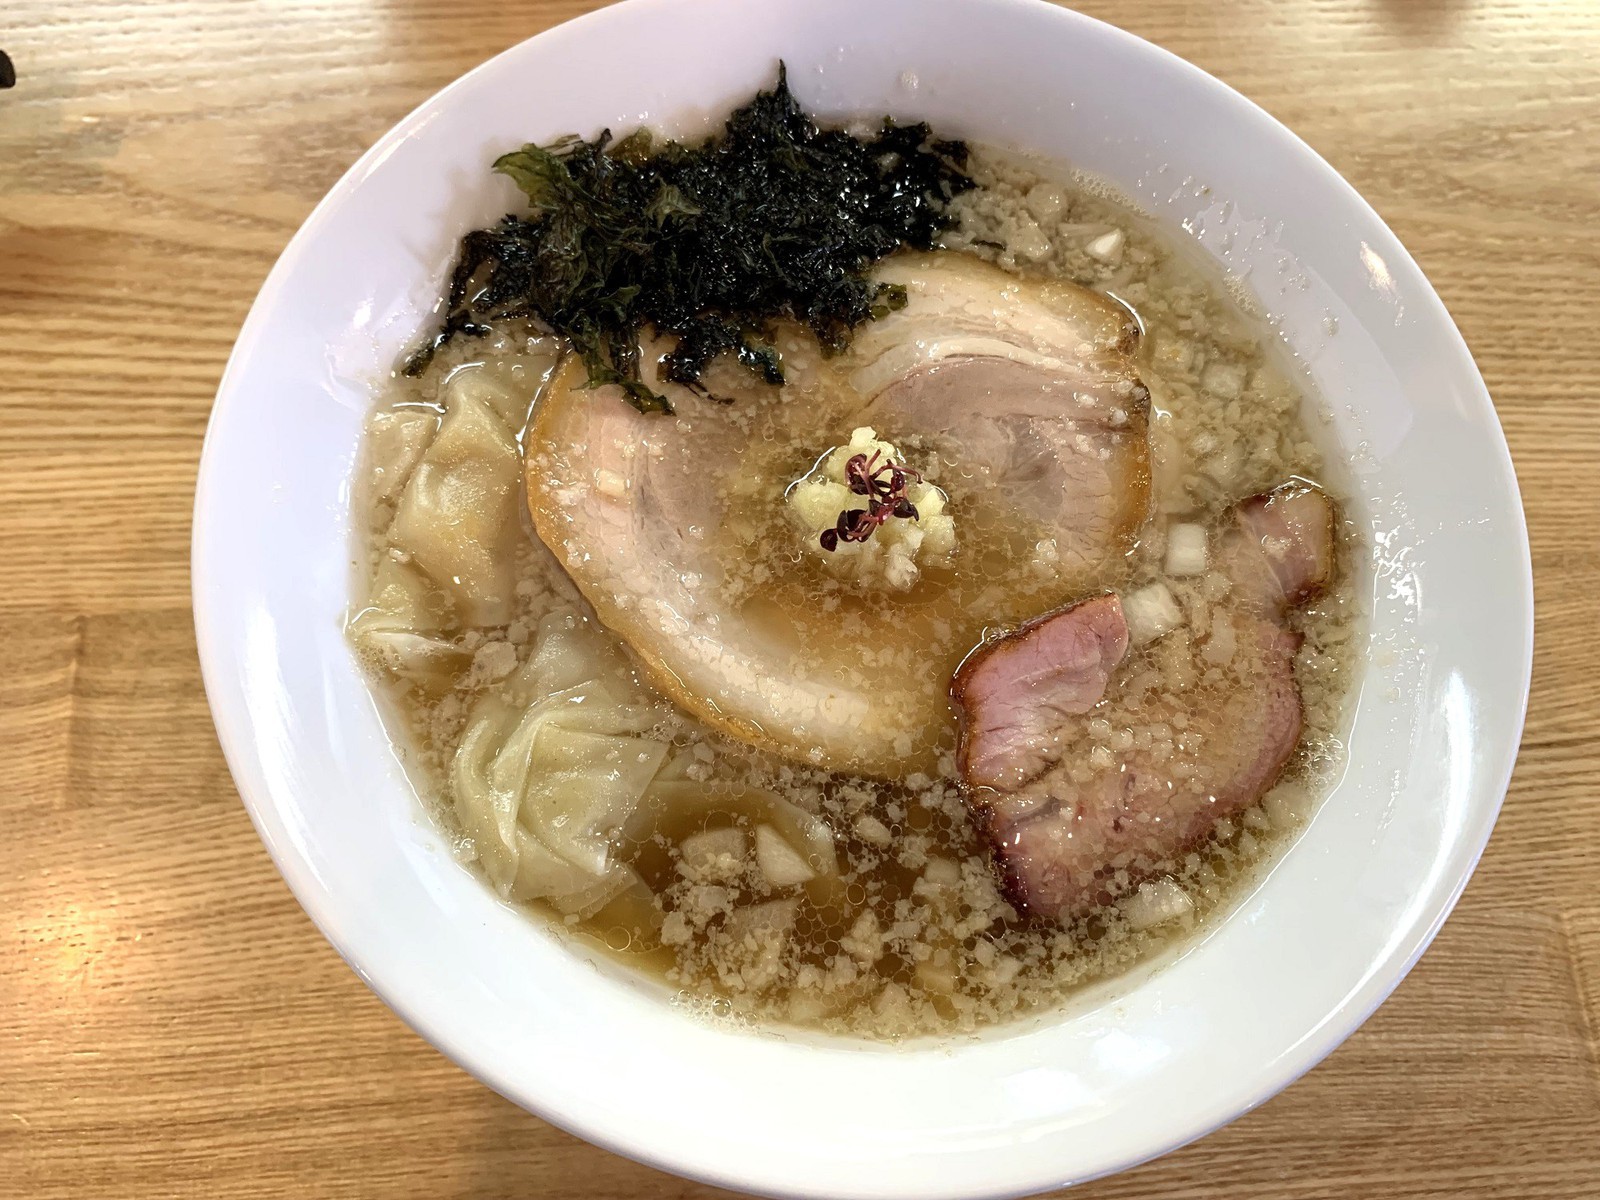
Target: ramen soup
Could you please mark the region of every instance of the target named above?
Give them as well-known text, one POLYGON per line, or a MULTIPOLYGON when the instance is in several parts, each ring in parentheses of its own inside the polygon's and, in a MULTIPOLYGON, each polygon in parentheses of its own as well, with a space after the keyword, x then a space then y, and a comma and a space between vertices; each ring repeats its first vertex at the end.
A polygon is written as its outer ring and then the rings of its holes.
POLYGON ((528 193, 529 211, 465 238, 438 332, 396 372, 369 418, 359 496, 359 591, 348 632, 388 700, 395 740, 439 821, 497 894, 664 981, 682 1002, 736 1017, 888 1038, 968 1030, 1035 1012, 1194 934, 1301 825, 1337 761, 1356 610, 1349 566, 1357 545, 1305 422, 1314 405, 1275 357, 1270 333, 1218 271, 1095 181, 907 126, 819 130, 779 82, 702 146, 572 139, 507 155, 497 166, 528 193))

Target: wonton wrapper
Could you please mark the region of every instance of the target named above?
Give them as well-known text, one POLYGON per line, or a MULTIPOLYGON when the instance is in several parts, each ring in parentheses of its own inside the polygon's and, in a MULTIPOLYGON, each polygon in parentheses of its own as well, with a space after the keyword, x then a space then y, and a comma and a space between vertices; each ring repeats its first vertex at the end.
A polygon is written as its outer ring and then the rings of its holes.
POLYGON ((664 708, 635 683, 624 660, 599 632, 570 614, 556 614, 543 621, 533 656, 502 693, 484 696, 472 713, 452 764, 451 781, 455 811, 493 885, 510 899, 548 898, 564 911, 587 915, 639 881, 630 868, 612 861, 610 847, 658 770, 668 744, 642 736, 665 716, 664 708))
POLYGON ((414 407, 381 408, 370 414, 366 422, 367 452, 369 464, 368 484, 372 502, 376 505, 395 503, 436 434, 440 420, 439 414, 430 408, 414 407))
POLYGON ((516 552, 523 535, 519 513, 520 453, 511 427, 491 400, 497 390, 472 380, 469 372, 461 382, 453 381, 446 390, 447 410, 435 438, 418 463, 401 495, 389 535, 390 544, 401 550, 442 590, 466 624, 483 627, 505 624, 511 617, 514 597, 516 552))
POLYGON ((434 585, 415 568, 386 556, 378 564, 367 603, 350 621, 350 630, 358 648, 378 669, 433 689, 444 688, 468 664, 471 655, 454 643, 449 608, 434 585))

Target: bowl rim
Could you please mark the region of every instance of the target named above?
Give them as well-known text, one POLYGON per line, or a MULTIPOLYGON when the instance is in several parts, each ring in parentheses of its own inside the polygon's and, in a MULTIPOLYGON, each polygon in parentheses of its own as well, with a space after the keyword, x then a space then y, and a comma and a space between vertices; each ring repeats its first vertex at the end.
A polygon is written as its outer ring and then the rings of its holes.
MULTIPOLYGON (((345 962, 412 1030, 480 1082, 541 1119, 606 1150, 673 1174, 766 1195, 804 1197, 818 1194, 805 1186, 777 1187, 692 1155, 649 1154, 615 1127, 575 1118, 549 1105, 495 1063, 475 1060, 444 1027, 431 1023, 412 993, 374 971, 360 947, 340 939, 336 914, 321 906, 309 866, 267 828, 261 782, 248 769, 245 747, 251 728, 225 718, 222 699, 234 682, 222 674, 218 615, 204 589, 214 572, 208 553, 215 492, 223 486, 213 448, 218 428, 251 350, 262 338, 266 312, 275 304, 312 235, 364 177, 403 141, 477 81, 533 42, 579 36, 592 28, 630 20, 643 11, 676 7, 681 0, 622 0, 560 23, 506 48, 438 90, 396 123, 339 178, 291 237, 259 290, 228 359, 207 425, 196 486, 191 536, 191 593, 202 678, 221 747, 244 806, 275 865, 308 916, 345 962)), ((1191 1123, 1142 1156, 1070 1178, 1074 1184, 1109 1175, 1157 1158, 1208 1134, 1267 1101, 1327 1056, 1357 1029, 1405 978, 1453 909, 1481 859, 1510 783, 1525 722, 1532 673, 1534 592, 1527 523, 1510 451, 1488 390, 1455 323, 1420 266, 1369 203, 1321 155, 1275 117, 1228 84, 1157 45, 1099 19, 1040 0, 976 0, 992 9, 1048 11, 1066 32, 1088 29, 1139 53, 1154 56, 1189 85, 1217 90, 1304 157, 1324 188, 1363 213, 1382 240, 1383 258, 1408 274, 1409 296, 1425 308, 1425 319, 1439 327, 1472 383, 1473 398, 1493 420, 1496 452, 1515 501, 1517 560, 1514 566, 1527 619, 1520 634, 1521 673, 1510 756, 1486 775, 1485 789, 1497 794, 1462 872, 1409 939, 1383 962, 1383 982, 1359 1005, 1334 1014, 1258 1079, 1254 1095, 1245 1105, 1225 1104, 1210 1119, 1191 1123)), ((1060 1178, 1040 1175, 969 1195, 1017 1197, 1061 1184, 1060 1178)))

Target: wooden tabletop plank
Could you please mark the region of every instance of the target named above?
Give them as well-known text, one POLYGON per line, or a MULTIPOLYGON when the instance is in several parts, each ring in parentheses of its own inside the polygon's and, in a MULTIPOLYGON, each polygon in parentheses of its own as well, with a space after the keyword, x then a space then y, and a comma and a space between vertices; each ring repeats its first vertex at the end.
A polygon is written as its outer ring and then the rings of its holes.
MULTIPOLYGON (((0 15, 0 45, 17 63, 18 87, 0 94, 0 544, 8 569, 0 597, 0 919, 9 933, 0 965, 0 1194, 33 1197, 707 1197, 719 1194, 588 1147, 495 1097, 421 1042, 341 963, 293 901, 256 839, 220 758, 201 691, 188 604, 187 544, 194 478, 209 405, 234 336, 273 260, 315 202, 367 145, 427 95, 496 51, 590 7, 570 0, 305 0, 271 5, 219 0, 12 0, 0 15)), ((1295 128, 1377 207, 1428 272, 1467 338, 1495 398, 1523 486, 1537 575, 1536 675, 1523 753, 1496 835, 1454 918, 1393 998, 1331 1059, 1275 1100, 1191 1148, 1074 1194, 1099 1198, 1590 1198, 1600 1195, 1600 339, 1600 5, 1572 0, 1097 0, 1082 6, 1213 71, 1295 128)))

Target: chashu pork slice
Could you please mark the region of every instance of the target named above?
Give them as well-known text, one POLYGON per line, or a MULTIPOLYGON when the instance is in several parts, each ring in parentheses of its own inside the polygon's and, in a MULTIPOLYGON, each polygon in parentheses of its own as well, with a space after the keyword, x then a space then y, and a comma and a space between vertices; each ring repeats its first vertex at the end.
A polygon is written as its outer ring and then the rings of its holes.
POLYGON ((1090 580, 1128 551, 1150 511, 1149 392, 1130 364, 1140 336, 1136 317, 1105 295, 1059 281, 1023 281, 976 259, 950 255, 891 258, 875 277, 907 289, 907 307, 863 329, 852 346, 850 382, 857 393, 871 398, 862 419, 880 428, 909 428, 961 450, 955 473, 961 484, 1002 494, 1018 515, 1049 532, 1064 576, 1080 581, 1090 580))
MULTIPOLYGON (((983 496, 1031 539, 1052 538, 1060 554, 1028 580, 1057 596, 1080 592, 1131 549, 1149 506, 1148 398, 1130 359, 1138 334, 1129 313, 1107 298, 1067 285, 1025 281, 964 255, 944 253, 893 258, 880 268, 883 279, 907 286, 907 306, 860 331, 848 355, 807 365, 798 351, 785 360, 789 385, 770 390, 726 377, 711 384, 730 404, 658 380, 659 343, 642 347, 646 381, 671 399, 674 415, 640 414, 613 387, 586 389, 582 364, 569 360, 536 406, 525 444, 528 500, 534 525, 606 625, 627 641, 655 685, 692 713, 733 735, 804 762, 887 777, 934 767, 954 728, 946 681, 985 626, 1017 618, 1003 609, 1004 589, 955 587, 950 579, 984 570, 978 548, 962 546, 962 518, 983 496), (889 592, 875 593, 854 608, 850 636, 835 636, 832 616, 774 586, 768 601, 750 599, 748 551, 726 533, 752 509, 776 514, 795 475, 866 423, 891 440, 924 435, 937 442, 958 548, 943 576, 909 605, 889 592), (763 454, 775 443, 808 448, 787 471, 767 471, 763 454), (863 647, 878 661, 911 664, 896 670, 864 666, 863 647)), ((813 569, 803 535, 774 520, 769 535, 794 542, 768 549, 777 575, 813 569)))
POLYGON ((1237 505, 1220 538, 1219 568, 1231 583, 1228 594, 1210 613, 1207 634, 1181 651, 1198 682, 1118 706, 1116 692, 1127 676, 1128 629, 1116 596, 1096 596, 1033 622, 974 655, 957 675, 952 688, 964 714, 958 767, 988 831, 996 861, 1013 904, 1038 915, 1071 917, 1110 901, 1205 839, 1219 821, 1252 805, 1276 782, 1300 739, 1303 709, 1292 666, 1302 638, 1288 624, 1288 614, 1324 588, 1334 567, 1334 509, 1324 492, 1295 483, 1237 505), (1156 744, 1114 752, 1090 734, 1089 721, 1106 716, 1114 726, 1135 714, 1145 729, 1186 730, 1187 748, 1173 734, 1157 735, 1156 744), (1119 889, 1111 879, 1119 870, 1127 873, 1119 889))

